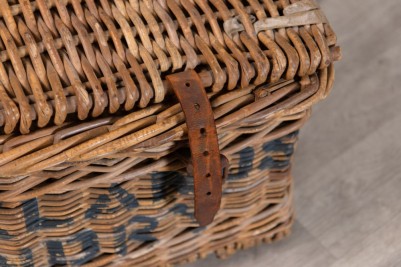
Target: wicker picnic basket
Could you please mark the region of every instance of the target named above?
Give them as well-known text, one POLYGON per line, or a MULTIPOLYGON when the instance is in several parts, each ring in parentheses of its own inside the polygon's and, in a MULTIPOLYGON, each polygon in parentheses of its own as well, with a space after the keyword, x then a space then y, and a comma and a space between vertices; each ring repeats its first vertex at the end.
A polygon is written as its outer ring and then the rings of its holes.
POLYGON ((327 96, 334 82, 333 62, 341 57, 334 33, 316 2, 311 0, 94 0, 0 0, 0 266, 166 266, 193 261, 213 253, 223 258, 240 249, 279 239, 289 233, 293 218, 290 164, 298 131, 308 118, 313 105, 327 96))

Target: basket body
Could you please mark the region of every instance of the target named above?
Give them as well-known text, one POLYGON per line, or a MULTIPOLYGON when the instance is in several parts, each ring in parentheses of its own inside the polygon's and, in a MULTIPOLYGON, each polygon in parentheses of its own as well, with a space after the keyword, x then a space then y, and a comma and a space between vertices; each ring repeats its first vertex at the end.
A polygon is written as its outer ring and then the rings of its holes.
POLYGON ((81 266, 167 266, 196 260, 214 252, 222 258, 240 249, 281 238, 289 233, 293 217, 290 163, 298 131, 309 117, 312 106, 330 93, 334 80, 333 62, 341 58, 335 35, 315 1, 229 0, 102 0, 28 1, 0 1, 2 20, 0 24, 0 257, 0 266, 49 266, 60 265, 81 266), (212 223, 201 228, 194 217, 194 180, 189 171, 189 128, 179 102, 166 77, 187 70, 196 71, 211 107, 220 152, 229 162, 229 175, 223 182, 221 206, 212 223))
POLYGON ((193 261, 214 252, 221 257, 226 257, 237 250, 253 246, 261 242, 268 242, 279 239, 288 234, 292 223, 292 179, 290 173, 290 162, 297 136, 296 132, 282 138, 248 147, 232 155, 232 170, 224 184, 221 208, 213 223, 206 227, 198 228, 193 217, 193 190, 192 177, 187 177, 178 172, 156 172, 140 175, 126 182, 93 186, 89 189, 76 190, 60 194, 48 194, 22 202, 4 203, 0 210, 3 222, 1 256, 1 266, 30 266, 67 265, 77 266, 88 262, 90 266, 102 266, 110 264, 117 266, 165 266, 193 261))

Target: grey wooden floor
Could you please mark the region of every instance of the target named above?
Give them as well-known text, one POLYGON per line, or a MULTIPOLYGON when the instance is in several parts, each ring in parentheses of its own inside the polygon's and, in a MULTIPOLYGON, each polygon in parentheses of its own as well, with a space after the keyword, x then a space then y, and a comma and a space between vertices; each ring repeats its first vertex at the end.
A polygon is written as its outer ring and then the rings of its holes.
POLYGON ((311 120, 303 130, 295 159, 294 172, 296 188, 295 202, 297 217, 292 236, 275 244, 262 246, 239 253, 225 261, 220 261, 213 256, 186 267, 216 266, 233 267, 307 267, 311 266, 322 267, 361 267, 392 267, 401 266, 401 76, 401 5, 400 0, 379 1, 375 0, 322 0, 322 6, 338 35, 343 51, 343 61, 337 64, 337 81, 330 97, 316 107, 311 120))

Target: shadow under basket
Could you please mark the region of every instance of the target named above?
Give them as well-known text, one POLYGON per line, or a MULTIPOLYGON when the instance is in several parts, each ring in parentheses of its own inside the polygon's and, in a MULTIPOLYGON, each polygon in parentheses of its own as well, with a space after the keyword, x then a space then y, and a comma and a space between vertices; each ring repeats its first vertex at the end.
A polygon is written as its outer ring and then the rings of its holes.
POLYGON ((334 81, 334 62, 342 58, 334 32, 315 0, 207 0, 147 0, 121 1, 101 0, 21 1, 0 1, 1 16, 0 25, 0 266, 168 266, 195 261, 213 253, 223 259, 238 250, 280 239, 289 234, 293 220, 291 162, 299 130, 310 116, 312 106, 329 95, 334 81))

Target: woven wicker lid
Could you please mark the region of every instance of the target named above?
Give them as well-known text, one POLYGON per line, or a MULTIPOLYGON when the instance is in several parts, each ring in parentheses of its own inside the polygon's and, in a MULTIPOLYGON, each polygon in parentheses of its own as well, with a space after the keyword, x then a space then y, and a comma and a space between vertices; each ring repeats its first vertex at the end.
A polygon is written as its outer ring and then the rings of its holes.
POLYGON ((102 1, 98 4, 91 0, 83 1, 70 0, 66 1, 37 1, 30 4, 17 4, 12 1, 2 2, 2 20, 0 24, 1 49, 0 60, 0 128, 5 133, 19 132, 26 135, 38 128, 93 118, 108 114, 124 114, 158 103, 174 103, 167 97, 171 91, 164 79, 166 75, 188 69, 195 69, 200 75, 205 87, 215 94, 225 91, 259 85, 267 82, 274 83, 282 79, 288 80, 312 74, 317 70, 325 68, 339 57, 335 34, 314 0, 290 1, 286 0, 274 1, 204 0, 186 1, 182 0, 102 1))

